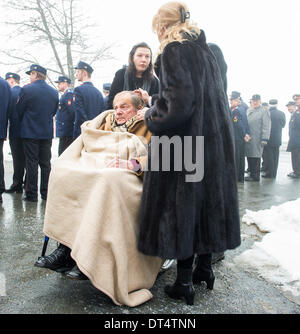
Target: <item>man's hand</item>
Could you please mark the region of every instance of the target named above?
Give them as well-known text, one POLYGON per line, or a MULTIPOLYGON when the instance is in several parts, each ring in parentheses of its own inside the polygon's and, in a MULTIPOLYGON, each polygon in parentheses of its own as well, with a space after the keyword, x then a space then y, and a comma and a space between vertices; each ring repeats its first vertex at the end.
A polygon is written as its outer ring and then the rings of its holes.
POLYGON ((134 167, 131 161, 127 160, 121 159, 118 157, 117 157, 106 163, 106 167, 111 168, 119 168, 133 170, 134 167))
POLYGON ((144 101, 146 105, 149 105, 149 96, 148 92, 140 88, 134 91, 134 93, 135 93, 144 101))
POLYGON ((268 143, 268 141, 266 140, 262 140, 261 143, 262 146, 266 146, 268 143))
POLYGON ((248 142, 252 139, 251 138, 249 134, 246 134, 244 138, 245 143, 246 142, 248 142))

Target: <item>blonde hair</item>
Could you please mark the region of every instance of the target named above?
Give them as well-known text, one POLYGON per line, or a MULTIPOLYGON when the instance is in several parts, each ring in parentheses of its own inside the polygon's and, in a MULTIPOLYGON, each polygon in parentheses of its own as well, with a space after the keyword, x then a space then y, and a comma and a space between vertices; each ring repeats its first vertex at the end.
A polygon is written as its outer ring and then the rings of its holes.
POLYGON ((162 53, 166 45, 174 41, 182 42, 187 40, 182 33, 186 33, 193 38, 198 36, 200 34, 200 30, 195 23, 190 23, 189 17, 182 23, 181 16, 181 11, 184 10, 184 12, 189 12, 188 7, 184 3, 180 2, 169 2, 162 6, 161 6, 157 13, 154 17, 152 23, 152 28, 155 33, 159 34, 164 27, 166 30, 163 40, 161 41, 159 53, 162 53))

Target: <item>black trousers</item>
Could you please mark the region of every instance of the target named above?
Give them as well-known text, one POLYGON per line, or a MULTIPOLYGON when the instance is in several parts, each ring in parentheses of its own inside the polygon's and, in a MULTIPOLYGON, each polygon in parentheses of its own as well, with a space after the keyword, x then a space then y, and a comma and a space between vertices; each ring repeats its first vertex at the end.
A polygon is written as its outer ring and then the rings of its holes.
POLYGON ((58 153, 59 157, 63 152, 73 141, 73 137, 65 136, 64 137, 60 137, 59 140, 58 153))
POLYGON ((244 180, 245 162, 245 142, 243 141, 235 141, 235 156, 236 172, 237 178, 239 182, 245 181, 244 180))
POLYGON ((267 145, 264 147, 265 157, 265 165, 264 167, 266 175, 272 178, 276 178, 277 174, 279 159, 279 146, 276 146, 272 147, 267 145))
POLYGON ((4 164, 3 151, 3 147, 4 139, 0 139, 0 194, 1 194, 5 191, 5 187, 4 170, 4 164))
POLYGON ((13 182, 11 186, 13 188, 22 189, 24 180, 25 170, 25 157, 23 145, 23 140, 20 138, 13 138, 9 139, 9 141, 10 146, 12 155, 13 163, 13 182))
POLYGON ((300 176, 300 148, 296 148, 291 151, 291 154, 292 166, 294 173, 300 176))
POLYGON ((47 140, 33 139, 23 139, 24 150, 26 161, 26 182, 25 191, 27 197, 33 199, 37 199, 38 189, 38 168, 39 166, 41 171, 40 180, 40 193, 43 199, 47 199, 48 182, 51 169, 51 153, 52 139, 47 140))
POLYGON ((249 157, 247 158, 250 172, 250 178, 251 176, 254 180, 259 181, 260 179, 260 170, 261 158, 249 157))
POLYGON ((266 153, 266 146, 263 147, 262 159, 261 163, 261 167, 263 170, 264 172, 266 168, 266 158, 267 160, 266 153))

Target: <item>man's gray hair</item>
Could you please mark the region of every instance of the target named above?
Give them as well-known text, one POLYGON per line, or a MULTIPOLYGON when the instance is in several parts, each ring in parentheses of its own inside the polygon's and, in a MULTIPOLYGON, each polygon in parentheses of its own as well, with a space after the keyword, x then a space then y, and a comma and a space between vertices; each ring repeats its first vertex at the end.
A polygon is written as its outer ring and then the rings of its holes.
POLYGON ((139 110, 141 106, 144 106, 144 102, 143 101, 137 94, 132 91, 123 91, 115 95, 113 103, 114 106, 114 102, 117 96, 118 97, 119 97, 123 95, 130 95, 131 101, 135 109, 135 110, 139 110))

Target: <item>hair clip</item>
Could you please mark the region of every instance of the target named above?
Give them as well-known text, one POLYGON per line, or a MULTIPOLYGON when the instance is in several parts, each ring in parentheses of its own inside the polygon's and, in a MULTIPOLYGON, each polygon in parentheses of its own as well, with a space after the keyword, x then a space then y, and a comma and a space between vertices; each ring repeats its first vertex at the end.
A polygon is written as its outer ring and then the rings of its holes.
POLYGON ((186 12, 183 7, 182 9, 181 7, 180 11, 181 13, 181 23, 185 23, 186 19, 189 19, 190 17, 190 12, 186 12))

